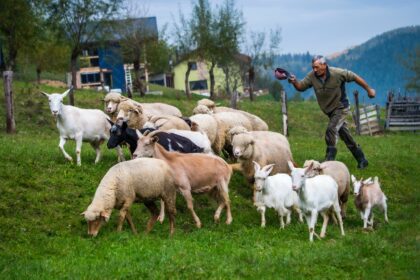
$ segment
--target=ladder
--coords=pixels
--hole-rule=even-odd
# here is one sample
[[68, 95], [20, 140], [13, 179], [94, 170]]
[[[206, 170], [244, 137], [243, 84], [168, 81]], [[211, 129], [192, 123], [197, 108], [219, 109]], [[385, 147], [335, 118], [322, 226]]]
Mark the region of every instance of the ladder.
[[124, 68], [125, 72], [125, 82], [126, 90], [128, 93], [128, 91], [132, 92], [132, 78], [131, 74], [130, 67], [126, 65]]

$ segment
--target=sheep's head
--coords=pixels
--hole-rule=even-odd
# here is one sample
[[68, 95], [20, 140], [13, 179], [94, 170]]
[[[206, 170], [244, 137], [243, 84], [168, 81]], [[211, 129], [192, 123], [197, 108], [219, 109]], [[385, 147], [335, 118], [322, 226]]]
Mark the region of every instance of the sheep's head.
[[104, 223], [109, 221], [110, 215], [112, 213], [105, 211], [101, 211], [88, 208], [85, 212], [81, 213], [85, 218], [88, 224], [88, 235], [95, 237], [97, 236], [101, 227]]
[[248, 131], [245, 127], [241, 126], [235, 126], [229, 130], [228, 134], [230, 138], [231, 142], [232, 142], [234, 136], [240, 134], [248, 132]]
[[197, 102], [197, 105], [202, 105], [208, 107], [212, 112], [216, 106], [215, 102], [209, 99], [205, 98], [200, 100]]
[[137, 132], [139, 139], [137, 143], [137, 147], [133, 154], [133, 158], [144, 157], [154, 157], [155, 153], [155, 143], [159, 140], [157, 136], [154, 136], [154, 132], [150, 133], [153, 135], [148, 135], [146, 136], [142, 135], [138, 132]]
[[54, 117], [57, 117], [62, 114], [62, 106], [64, 98], [65, 98], [72, 89], [73, 88], [68, 89], [68, 90], [61, 94], [56, 93], [50, 94], [44, 92], [40, 92], [43, 94], [49, 99], [49, 103], [50, 109]]
[[207, 106], [201, 105], [196, 106], [193, 110], [193, 114], [212, 114], [212, 112]]
[[313, 166], [313, 169], [308, 172], [307, 177], [313, 177], [322, 174], [322, 170], [321, 163], [317, 161], [313, 160], [306, 160], [303, 166], [304, 168], [308, 167], [312, 162]]
[[257, 162], [253, 161], [255, 173], [254, 172], [254, 177], [255, 181], [254, 182], [254, 186], [255, 190], [259, 192], [263, 190], [264, 185], [267, 178], [271, 172], [275, 164], [271, 164], [267, 165], [262, 168], [260, 166]]
[[120, 103], [118, 107], [119, 111], [118, 110], [117, 121], [120, 123], [124, 122], [128, 122], [129, 127], [130, 125], [130, 121], [132, 121], [139, 118], [143, 113], [143, 109], [141, 105], [132, 103], [129, 99]]
[[119, 103], [124, 100], [121, 98], [123, 97], [120, 93], [114, 92], [110, 92], [104, 97], [105, 107], [105, 111], [110, 114], [116, 113]]
[[292, 184], [292, 189], [295, 191], [300, 191], [305, 184], [306, 179], [309, 178], [308, 174], [312, 173], [314, 162], [310, 163], [308, 167], [304, 168], [295, 168], [293, 163], [290, 161], [288, 161], [288, 165], [290, 170], [291, 170]]
[[365, 180], [364, 181], [362, 177], [360, 180], [357, 180], [355, 176], [353, 175], [351, 175], [351, 179], [353, 186], [354, 195], [357, 196], [359, 195], [361, 187], [365, 185], [369, 185], [373, 183], [372, 179], [371, 177]]
[[232, 140], [233, 152], [233, 153], [236, 158], [247, 159], [251, 158], [253, 153], [254, 143], [254, 139], [251, 134], [247, 133], [242, 133], [244, 134], [235, 135]]

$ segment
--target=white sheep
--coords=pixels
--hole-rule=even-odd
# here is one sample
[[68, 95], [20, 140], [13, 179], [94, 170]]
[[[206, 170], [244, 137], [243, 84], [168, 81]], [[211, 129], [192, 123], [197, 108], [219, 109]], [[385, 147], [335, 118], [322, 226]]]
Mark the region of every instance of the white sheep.
[[[216, 104], [212, 100], [204, 98], [204, 99], [199, 100], [197, 103], [198, 106], [193, 110], [195, 114], [200, 113], [206, 113], [210, 112], [215, 114], [223, 112], [232, 112], [239, 113], [245, 116], [250, 122], [252, 126], [252, 130], [264, 131], [268, 130], [268, 126], [267, 123], [257, 116], [252, 114], [245, 111], [240, 110], [227, 107], [223, 107], [217, 106], [216, 108]], [[206, 106], [207, 110], [204, 108]]]
[[151, 128], [158, 129], [162, 131], [165, 131], [171, 129], [185, 130], [190, 131], [191, 129], [187, 122], [183, 119], [179, 117], [167, 115], [157, 115], [149, 118], [147, 122], [143, 125], [143, 128]]
[[306, 160], [303, 167], [308, 167], [313, 162], [313, 166], [312, 171], [308, 173], [308, 176], [311, 177], [318, 175], [324, 174], [325, 175], [329, 175], [337, 182], [338, 186], [338, 193], [341, 210], [341, 213], [343, 220], [346, 216], [346, 209], [348, 198], [350, 191], [350, 173], [346, 165], [339, 161], [327, 161], [320, 163], [314, 160]]
[[105, 110], [111, 117], [114, 122], [116, 121], [116, 116], [119, 110], [118, 107], [121, 102], [129, 100], [130, 101], [137, 105], [141, 105], [144, 111], [145, 115], [149, 116], [158, 115], [171, 115], [181, 117], [182, 115], [179, 109], [174, 106], [162, 103], [139, 103], [133, 100], [121, 95], [120, 93], [115, 92], [111, 92], [107, 94], [104, 98], [105, 106]]
[[265, 227], [266, 223], [265, 216], [265, 212], [266, 208], [274, 208], [277, 212], [280, 218], [281, 228], [285, 227], [283, 216], [286, 216], [286, 225], [290, 223], [291, 219], [291, 210], [293, 207], [299, 215], [299, 221], [303, 222], [302, 217], [302, 213], [299, 207], [299, 199], [296, 193], [292, 189], [292, 178], [287, 174], [283, 173], [279, 173], [272, 176], [269, 176], [273, 168], [274, 164], [265, 165], [262, 169], [259, 164], [254, 161], [255, 174], [254, 175], [255, 180], [254, 184], [255, 192], [256, 192], [254, 205], [256, 205], [258, 210], [261, 214], [261, 227]]
[[165, 208], [168, 213], [170, 225], [170, 234], [172, 235], [174, 231], [176, 188], [172, 170], [164, 161], [158, 159], [148, 158], [140, 158], [117, 164], [110, 168], [101, 181], [95, 193], [93, 200], [86, 210], [82, 213], [88, 223], [88, 234], [93, 236], [97, 235], [103, 222], [108, 222], [113, 209], [119, 209], [119, 218], [117, 230], [121, 231], [124, 220], [127, 220], [133, 232], [137, 233], [129, 212], [131, 205], [136, 201], [143, 202], [150, 211], [152, 215], [148, 222], [147, 229], [147, 233], [151, 230], [159, 215], [159, 212], [153, 200], [160, 199], [165, 203]]
[[[76, 145], [77, 165], [81, 165], [81, 152], [82, 142], [89, 142], [96, 152], [96, 156], [95, 163], [99, 162], [101, 155], [100, 145], [109, 139], [109, 130], [111, 126], [108, 120], [108, 116], [100, 110], [96, 109], [84, 109], [73, 106], [63, 104], [63, 100], [71, 90], [70, 89], [61, 94], [56, 93], [50, 94], [43, 92], [42, 93], [48, 98], [50, 109], [57, 122], [56, 124], [59, 131], [60, 137], [59, 147], [67, 160], [73, 161], [72, 157], [65, 151], [64, 146], [67, 140], [71, 139], [76, 141]], [[125, 160], [121, 149], [118, 145], [117, 150], [119, 161]]]
[[[298, 193], [300, 200], [301, 209], [305, 214], [309, 230], [309, 238], [312, 243], [313, 241], [313, 234], [319, 238], [325, 237], [329, 216], [329, 212], [332, 208], [335, 213], [338, 220], [342, 236], [345, 235], [341, 216], [337, 190], [338, 186], [334, 179], [328, 175], [320, 175], [310, 178], [307, 175], [313, 167], [312, 163], [306, 168], [295, 168], [292, 162], [289, 160], [288, 165], [291, 170], [292, 182], [292, 189]], [[315, 226], [317, 221], [318, 213], [320, 212], [323, 217], [323, 223], [320, 235], [319, 237], [315, 232]]]
[[219, 144], [218, 146], [218, 124], [216, 120], [212, 115], [208, 114], [196, 114], [189, 117], [193, 125], [192, 126], [192, 131], [195, 123], [196, 124], [198, 125], [198, 130], [200, 130], [206, 134], [211, 143], [211, 146], [213, 150], [217, 155], [221, 152], [220, 148], [218, 151]]
[[384, 213], [385, 220], [388, 224], [387, 207], [387, 199], [385, 195], [381, 189], [379, 182], [378, 177], [375, 176], [373, 182], [371, 177], [363, 181], [363, 179], [358, 181], [352, 174], [351, 178], [353, 185], [355, 198], [354, 202], [356, 207], [360, 212], [361, 218], [363, 221], [363, 228], [366, 229], [368, 224], [373, 228], [373, 223], [374, 215], [372, 211], [372, 207], [378, 206], [382, 209]]
[[266, 132], [264, 137], [259, 137], [255, 136], [251, 133], [243, 133], [235, 135], [232, 140], [233, 152], [234, 156], [238, 159], [238, 164], [232, 165], [235, 170], [241, 171], [250, 183], [253, 183], [254, 179], [254, 174], [253, 161], [257, 162], [260, 166], [264, 166], [268, 164], [274, 163], [275, 165], [271, 174], [282, 173], [289, 173], [290, 171], [287, 162], [293, 160], [289, 144], [286, 138], [281, 134], [273, 132]]

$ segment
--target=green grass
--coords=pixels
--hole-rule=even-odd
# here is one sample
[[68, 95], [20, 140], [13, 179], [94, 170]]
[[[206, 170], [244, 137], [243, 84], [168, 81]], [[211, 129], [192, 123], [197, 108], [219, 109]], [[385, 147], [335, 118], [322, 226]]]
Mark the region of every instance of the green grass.
[[[134, 221], [141, 234], [134, 236], [126, 224], [122, 233], [116, 233], [116, 211], [95, 239], [86, 235], [87, 225], [80, 213], [89, 205], [100, 179], [116, 161], [116, 153], [103, 147], [104, 157], [100, 164], [94, 165], [95, 153], [88, 145], [82, 145], [82, 167], [66, 162], [58, 147], [58, 132], [50, 114], [47, 101], [32, 84], [16, 82], [14, 87], [17, 135], [5, 134], [4, 105], [0, 109], [0, 279], [54, 279], [58, 278], [85, 279], [145, 278], [198, 279], [263, 278], [280, 279], [419, 279], [419, 200], [420, 162], [419, 133], [389, 133], [374, 137], [355, 137], [363, 148], [370, 162], [368, 170], [358, 171], [354, 160], [340, 141], [338, 159], [347, 164], [351, 172], [358, 177], [379, 176], [384, 191], [388, 197], [390, 224], [385, 224], [381, 213], [377, 212], [374, 232], [363, 232], [361, 220], [355, 210], [351, 196], [345, 225], [346, 237], [340, 237], [338, 226], [330, 224], [325, 240], [309, 243], [306, 225], [297, 223], [294, 216], [291, 225], [284, 230], [279, 230], [279, 221], [272, 209], [267, 212], [267, 228], [260, 228], [260, 217], [251, 201], [252, 193], [241, 174], [234, 174], [230, 186], [233, 220], [232, 225], [214, 224], [212, 218], [217, 204], [206, 196], [195, 196], [196, 210], [204, 225], [202, 229], [196, 229], [182, 197], [178, 195], [177, 203], [176, 230], [174, 237], [169, 239], [169, 228], [167, 219], [162, 225], [157, 224], [150, 234], [144, 234], [148, 213], [143, 205], [134, 205], [132, 211]], [[327, 121], [315, 102], [289, 102], [290, 142], [295, 161], [301, 165], [306, 158], [322, 159], [325, 150], [323, 137]], [[281, 131], [280, 104], [266, 97], [251, 103], [247, 101], [240, 102], [240, 108], [261, 116], [274, 131]], [[164, 97], [146, 96], [145, 102], [163, 101], [176, 106], [188, 116], [199, 97], [188, 102], [183, 94], [164, 89]], [[103, 108], [102, 94], [91, 91], [77, 91], [75, 95], [76, 105], [86, 108]], [[74, 142], [69, 142], [65, 148], [74, 157]], [[52, 92], [65, 90], [42, 87], [44, 91]], [[4, 95], [1, 91], [0, 101], [4, 104]]]

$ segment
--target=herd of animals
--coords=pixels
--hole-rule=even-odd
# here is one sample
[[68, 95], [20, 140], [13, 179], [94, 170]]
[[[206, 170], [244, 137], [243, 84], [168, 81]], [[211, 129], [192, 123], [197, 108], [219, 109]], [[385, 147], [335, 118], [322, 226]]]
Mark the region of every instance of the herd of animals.
[[[76, 142], [77, 165], [81, 165], [81, 152], [82, 142], [89, 142], [96, 151], [95, 164], [101, 159], [100, 145], [106, 141], [108, 148], [116, 148], [119, 163], [110, 168], [99, 184], [91, 204], [82, 214], [88, 223], [88, 235], [96, 236], [104, 223], [108, 221], [113, 209], [119, 209], [118, 231], [122, 230], [123, 223], [126, 219], [133, 232], [137, 233], [129, 211], [133, 202], [143, 202], [151, 213], [146, 230], [150, 231], [157, 220], [163, 222], [166, 212], [170, 226], [170, 234], [174, 234], [176, 209], [175, 204], [177, 192], [182, 194], [197, 227], [201, 227], [201, 222], [194, 210], [192, 194], [207, 193], [219, 203], [214, 215], [214, 221], [219, 222], [222, 211], [226, 208], [226, 225], [232, 222], [231, 206], [228, 192], [230, 179], [233, 171], [240, 171], [254, 189], [253, 202], [261, 216], [261, 226], [265, 227], [265, 208], [274, 208], [279, 215], [281, 228], [290, 223], [292, 210], [298, 213], [300, 222], [305, 214], [309, 230], [309, 239], [325, 237], [327, 225], [330, 217], [340, 226], [341, 234], [345, 235], [342, 220], [346, 215], [346, 206], [352, 181], [355, 197], [354, 201], [363, 221], [363, 228], [373, 227], [373, 207], [378, 206], [384, 211], [385, 221], [388, 222], [386, 197], [382, 191], [377, 177], [357, 180], [343, 163], [338, 161], [327, 161], [320, 163], [313, 160], [306, 161], [303, 168], [296, 168], [288, 140], [282, 134], [268, 130], [268, 125], [259, 117], [244, 111], [216, 106], [212, 100], [201, 99], [190, 117], [183, 117], [179, 108], [163, 103], [140, 103], [112, 91], [104, 97], [106, 115], [102, 110], [80, 108], [63, 104], [63, 100], [71, 89], [63, 93], [43, 94], [48, 97], [51, 111], [56, 120], [60, 136], [59, 147], [67, 160], [74, 160], [64, 149], [65, 142], [70, 139]], [[319, 235], [314, 231], [319, 212], [323, 218], [323, 224]], [[132, 159], [125, 161], [122, 149], [123, 144], [129, 147]], [[229, 164], [219, 155], [224, 152], [237, 162]], [[160, 199], [160, 210], [154, 202]]]

